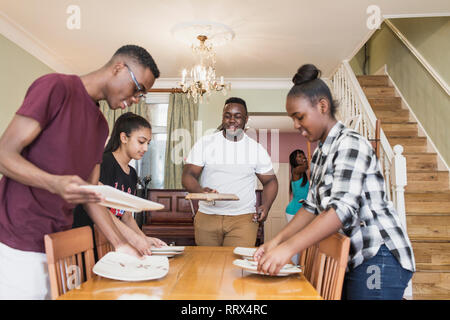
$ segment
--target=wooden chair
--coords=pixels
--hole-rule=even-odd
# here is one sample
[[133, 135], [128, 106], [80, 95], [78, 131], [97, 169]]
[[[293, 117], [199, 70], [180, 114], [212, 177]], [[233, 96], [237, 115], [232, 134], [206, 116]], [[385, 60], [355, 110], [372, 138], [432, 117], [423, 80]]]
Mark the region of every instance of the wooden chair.
[[97, 254], [97, 260], [99, 260], [110, 251], [114, 251], [114, 247], [112, 245], [98, 227], [94, 224], [94, 235]]
[[303, 251], [300, 256], [299, 263], [302, 267], [304, 276], [309, 280], [307, 281], [311, 281], [314, 261], [318, 246], [317, 244], [316, 244], [312, 246]]
[[93, 242], [91, 227], [85, 227], [77, 228], [61, 232], [45, 235], [44, 239], [48, 265], [51, 294], [51, 298], [55, 299], [60, 295], [78, 286], [83, 282], [91, 278], [93, 275], [92, 269], [94, 265]]
[[348, 257], [350, 245], [350, 239], [339, 232], [306, 249], [301, 255], [300, 264], [304, 266], [304, 275], [312, 284], [323, 298], [327, 300], [340, 300], [342, 292], [343, 284], [348, 261]]

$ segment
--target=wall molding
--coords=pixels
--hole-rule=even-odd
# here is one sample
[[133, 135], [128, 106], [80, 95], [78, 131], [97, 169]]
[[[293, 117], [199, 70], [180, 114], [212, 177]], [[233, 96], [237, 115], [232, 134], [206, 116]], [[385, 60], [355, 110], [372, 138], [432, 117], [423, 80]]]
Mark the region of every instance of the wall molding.
[[[427, 150], [437, 154], [438, 164], [438, 170], [440, 171], [445, 170], [450, 172], [450, 166], [446, 162], [439, 151], [431, 138], [419, 120], [411, 107], [406, 100], [397, 86], [395, 82], [390, 75], [387, 69], [387, 65], [383, 65], [375, 74], [388, 76], [389, 82], [395, 89], [396, 94], [401, 98], [403, 106], [410, 111], [410, 115], [413, 117], [414, 121], [418, 123], [419, 134], [420, 133], [427, 138]], [[449, 178], [450, 181], [450, 175]]]
[[65, 62], [60, 57], [33, 35], [27, 31], [6, 15], [0, 11], [0, 30], [1, 34], [21, 48], [48, 66], [56, 72], [61, 73], [72, 74], [74, 73], [71, 67]]
[[433, 13], [413, 14], [389, 14], [383, 15], [383, 18], [386, 19], [407, 18], [417, 18], [436, 17], [445, 17], [450, 16], [450, 12], [446, 12], [444, 13]]

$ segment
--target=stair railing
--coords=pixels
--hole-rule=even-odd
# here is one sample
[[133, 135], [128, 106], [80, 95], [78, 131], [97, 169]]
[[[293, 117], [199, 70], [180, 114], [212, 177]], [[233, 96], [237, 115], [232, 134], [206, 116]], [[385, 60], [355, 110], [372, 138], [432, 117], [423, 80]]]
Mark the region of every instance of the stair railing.
[[[375, 139], [376, 121], [377, 119], [350, 65], [348, 60], [344, 60], [339, 67], [331, 77], [331, 87], [333, 91], [333, 96], [339, 103], [337, 118], [344, 123], [351, 118], [359, 117], [359, 125], [354, 129], [369, 140]], [[404, 148], [400, 145], [396, 145], [393, 149], [390, 145], [382, 129], [380, 131], [380, 140], [381, 146], [379, 160], [382, 172], [384, 176], [387, 196], [388, 200], [393, 202], [402, 223], [406, 229], [406, 221], [404, 192], [407, 182], [406, 159], [402, 154]]]

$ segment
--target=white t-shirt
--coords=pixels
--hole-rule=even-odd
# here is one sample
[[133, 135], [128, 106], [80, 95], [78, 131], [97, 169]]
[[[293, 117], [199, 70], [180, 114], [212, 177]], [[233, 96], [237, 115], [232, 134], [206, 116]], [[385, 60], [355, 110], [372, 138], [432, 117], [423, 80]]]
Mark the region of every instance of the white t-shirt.
[[236, 215], [252, 213], [256, 212], [256, 199], [255, 190], [257, 185], [256, 174], [264, 174], [273, 169], [271, 160], [265, 148], [253, 139], [244, 134], [243, 138], [239, 141], [235, 142], [227, 140], [221, 131], [210, 135], [204, 136], [195, 143], [186, 160], [186, 163], [204, 167], [199, 181], [201, 186], [217, 190], [218, 193], [233, 194], [238, 196], [240, 200], [236, 201], [215, 201], [214, 205], [204, 201], [199, 201], [199, 211], [208, 214], [231, 215]]

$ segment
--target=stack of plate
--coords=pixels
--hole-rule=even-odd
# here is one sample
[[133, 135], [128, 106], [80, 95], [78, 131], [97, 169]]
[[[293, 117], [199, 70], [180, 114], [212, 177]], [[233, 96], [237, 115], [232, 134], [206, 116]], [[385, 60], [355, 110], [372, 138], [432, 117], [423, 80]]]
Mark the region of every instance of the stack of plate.
[[184, 246], [164, 246], [160, 247], [153, 247], [151, 248], [152, 254], [152, 256], [164, 256], [169, 258], [183, 253], [185, 248]]
[[169, 272], [169, 263], [167, 257], [155, 256], [144, 256], [144, 259], [139, 259], [133, 256], [118, 252], [109, 252], [98, 261], [93, 268], [93, 272], [98, 275], [106, 278], [125, 281], [141, 281], [157, 279], [164, 277]]
[[243, 259], [249, 260], [253, 260], [253, 256], [255, 252], [258, 249], [254, 248], [238, 247], [236, 247], [233, 252], [237, 255], [239, 255], [243, 257]]
[[[234, 265], [243, 269], [250, 273], [265, 275], [267, 275], [261, 272], [257, 272], [257, 264], [259, 264], [255, 261], [245, 260], [241, 259], [237, 259], [233, 261]], [[293, 274], [302, 272], [301, 271], [301, 269], [291, 264], [286, 264], [286, 265], [282, 267], [278, 274], [275, 276], [287, 276]]]

